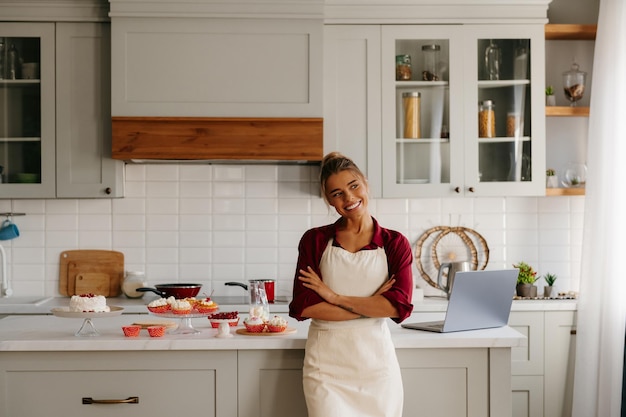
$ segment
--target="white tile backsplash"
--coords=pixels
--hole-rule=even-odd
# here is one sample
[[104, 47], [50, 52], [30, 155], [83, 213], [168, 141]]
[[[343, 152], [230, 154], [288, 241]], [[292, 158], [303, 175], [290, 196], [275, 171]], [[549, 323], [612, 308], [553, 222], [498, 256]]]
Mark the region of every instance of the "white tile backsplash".
[[[224, 282], [263, 278], [277, 278], [277, 293], [284, 296], [290, 294], [300, 238], [305, 229], [334, 222], [338, 216], [320, 198], [317, 182], [318, 168], [306, 165], [132, 165], [126, 165], [126, 197], [121, 199], [0, 200], [0, 210], [27, 213], [24, 217], [13, 218], [22, 233], [18, 239], [2, 242], [7, 252], [9, 276], [16, 295], [58, 295], [58, 264], [61, 251], [75, 249], [111, 249], [124, 252], [126, 269], [145, 270], [149, 283], [184, 282], [202, 283], [204, 291], [222, 295], [243, 295], [242, 288], [225, 286]], [[540, 275], [550, 272], [558, 274], [558, 291], [578, 290], [584, 215], [584, 197], [467, 197], [452, 198], [370, 199], [370, 209], [383, 226], [399, 230], [409, 238], [413, 250], [417, 240], [429, 228], [441, 225], [470, 227], [486, 238], [490, 250], [489, 268], [504, 268], [523, 260], [536, 267]]]

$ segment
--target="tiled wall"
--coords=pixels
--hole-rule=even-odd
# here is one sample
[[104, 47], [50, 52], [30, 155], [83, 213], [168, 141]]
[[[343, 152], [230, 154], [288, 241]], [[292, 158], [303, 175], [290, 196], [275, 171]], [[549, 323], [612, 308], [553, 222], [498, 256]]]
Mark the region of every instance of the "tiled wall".
[[[316, 167], [307, 166], [269, 165], [169, 165], [127, 165], [126, 170], [126, 197], [122, 199], [82, 200], [0, 200], [0, 211], [25, 212], [26, 216], [13, 218], [22, 233], [18, 239], [0, 242], [7, 252], [8, 269], [15, 295], [58, 295], [58, 259], [61, 251], [71, 249], [112, 249], [125, 253], [126, 269], [145, 270], [150, 283], [190, 282], [203, 284], [203, 292], [214, 290], [216, 295], [241, 295], [241, 287], [226, 287], [223, 282], [262, 278], [277, 278], [279, 296], [290, 294], [299, 238], [307, 228], [331, 222], [336, 218], [319, 197]], [[382, 225], [403, 232], [414, 246], [425, 230], [438, 225], [464, 226], [477, 230], [486, 240], [490, 250], [488, 269], [508, 267], [522, 259], [536, 267], [540, 275], [550, 271], [560, 276], [556, 284], [559, 291], [578, 290], [584, 203], [584, 197], [535, 197], [529, 198], [469, 198], [379, 199], [370, 201], [370, 210]], [[427, 295], [438, 293], [418, 278]]]

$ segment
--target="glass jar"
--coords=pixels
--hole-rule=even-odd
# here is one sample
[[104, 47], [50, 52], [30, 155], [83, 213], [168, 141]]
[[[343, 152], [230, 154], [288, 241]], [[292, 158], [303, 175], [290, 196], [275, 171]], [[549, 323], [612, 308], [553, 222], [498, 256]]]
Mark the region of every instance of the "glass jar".
[[250, 317], [259, 317], [265, 320], [269, 320], [269, 316], [270, 312], [264, 282], [260, 281], [250, 281], [249, 286], [250, 299], [249, 308], [249, 313]]
[[421, 93], [416, 91], [412, 92], [406, 92], [402, 94], [404, 121], [404, 128], [403, 137], [415, 139], [421, 137], [421, 128], [420, 124], [421, 112]]
[[571, 66], [570, 70], [563, 73], [563, 83], [565, 96], [570, 103], [571, 108], [577, 105], [575, 103], [583, 97], [585, 86], [586, 72], [580, 71], [578, 64], [574, 62]]
[[516, 112], [507, 112], [506, 131], [506, 137], [514, 137], [518, 138], [523, 136], [523, 123], [521, 122], [520, 113]]
[[411, 80], [412, 76], [412, 70], [411, 59], [410, 55], [396, 55], [396, 81], [404, 81]]
[[495, 121], [495, 103], [491, 100], [485, 100], [480, 103], [479, 110], [479, 137], [484, 138], [493, 138], [496, 136]]
[[145, 292], [136, 291], [137, 288], [147, 287], [147, 283], [145, 273], [142, 271], [127, 271], [122, 284], [122, 291], [126, 296], [126, 297], [134, 299], [143, 297]]
[[487, 76], [487, 80], [500, 80], [500, 68], [502, 64], [502, 55], [501, 48], [491, 39], [489, 44], [485, 50], [485, 69]]
[[422, 51], [424, 59], [424, 68], [422, 74], [422, 79], [425, 81], [438, 81], [442, 78], [440, 76], [439, 63], [440, 45], [434, 44], [428, 45], [422, 45]]

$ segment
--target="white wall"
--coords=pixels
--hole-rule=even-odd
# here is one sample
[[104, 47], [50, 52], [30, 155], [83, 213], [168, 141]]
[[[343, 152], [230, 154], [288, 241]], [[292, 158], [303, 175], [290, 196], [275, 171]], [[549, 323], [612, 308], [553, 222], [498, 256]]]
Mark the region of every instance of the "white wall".
[[[299, 238], [307, 228], [331, 222], [336, 218], [319, 197], [317, 181], [318, 168], [310, 166], [256, 165], [126, 165], [126, 198], [109, 200], [0, 200], [0, 211], [26, 212], [26, 216], [13, 218], [21, 232], [20, 238], [2, 242], [9, 259], [9, 274], [16, 295], [57, 296], [60, 251], [74, 249], [111, 249], [124, 252], [126, 269], [145, 270], [151, 284], [173, 282], [203, 283], [203, 293], [214, 289], [216, 295], [241, 295], [241, 287], [226, 287], [222, 283], [257, 278], [277, 278], [279, 295], [290, 294]], [[403, 232], [413, 245], [426, 229], [438, 225], [463, 226], [473, 228], [485, 237], [491, 251], [488, 268], [502, 268], [523, 260], [536, 267], [540, 275], [549, 272], [559, 274], [558, 291], [578, 290], [584, 197], [539, 197], [533, 198], [381, 199], [372, 201], [370, 208], [382, 225]], [[425, 286], [427, 294], [437, 292], [431, 287]]]

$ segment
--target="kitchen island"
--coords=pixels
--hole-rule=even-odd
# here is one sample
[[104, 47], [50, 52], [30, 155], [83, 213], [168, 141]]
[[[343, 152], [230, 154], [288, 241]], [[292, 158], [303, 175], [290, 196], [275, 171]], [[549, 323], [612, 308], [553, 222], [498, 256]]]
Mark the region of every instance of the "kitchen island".
[[[301, 380], [301, 372], [308, 322], [288, 321], [295, 333], [276, 336], [247, 336], [234, 333], [232, 338], [215, 338], [217, 332], [206, 319], [193, 319], [194, 327], [201, 332], [193, 335], [166, 335], [162, 338], [150, 338], [144, 329], [138, 338], [125, 338], [120, 326], [146, 319], [146, 315], [127, 314], [93, 320], [100, 337], [78, 337], [73, 335], [81, 324], [81, 320], [49, 316], [12, 316], [0, 320], [0, 396], [0, 417], [22, 415], [60, 415], [102, 416], [114, 413], [119, 416], [153, 416], [184, 412], [201, 413], [207, 416], [241, 417], [256, 416], [306, 416]], [[511, 348], [526, 345], [526, 338], [510, 327], [444, 334], [407, 330], [390, 321], [391, 332], [402, 370], [405, 394], [405, 415], [450, 416], [454, 415], [487, 416], [511, 415]]]

